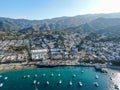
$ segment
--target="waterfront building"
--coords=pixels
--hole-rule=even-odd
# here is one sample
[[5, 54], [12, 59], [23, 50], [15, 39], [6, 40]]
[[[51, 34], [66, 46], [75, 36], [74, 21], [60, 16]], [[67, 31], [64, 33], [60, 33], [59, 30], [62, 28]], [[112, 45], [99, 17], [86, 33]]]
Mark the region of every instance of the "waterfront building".
[[46, 58], [47, 56], [48, 50], [46, 49], [41, 49], [39, 50], [31, 50], [32, 59], [35, 60], [42, 60]]

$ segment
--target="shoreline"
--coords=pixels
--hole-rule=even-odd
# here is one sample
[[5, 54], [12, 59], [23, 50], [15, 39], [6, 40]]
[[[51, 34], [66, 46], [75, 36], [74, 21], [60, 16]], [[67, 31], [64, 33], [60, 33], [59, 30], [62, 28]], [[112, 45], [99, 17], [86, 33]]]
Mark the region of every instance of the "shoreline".
[[0, 65], [0, 72], [4, 71], [17, 70], [22, 69], [35, 67], [35, 65], [31, 65], [21, 64], [7, 64], [9, 65], [6, 64], [4, 65]]
[[0, 72], [3, 71], [16, 70], [28, 68], [33, 68], [31, 67], [38, 68], [48, 68], [61, 67], [71, 66], [78, 67], [94, 67], [95, 69], [95, 66], [100, 66], [102, 68], [107, 68], [116, 69], [120, 70], [120, 66], [108, 66], [104, 64], [67, 64], [53, 65], [54, 64], [50, 65], [52, 64], [47, 65], [43, 65], [37, 64], [40, 62], [35, 63], [37, 62], [32, 62], [34, 63], [17, 63], [3, 64], [0, 65]]

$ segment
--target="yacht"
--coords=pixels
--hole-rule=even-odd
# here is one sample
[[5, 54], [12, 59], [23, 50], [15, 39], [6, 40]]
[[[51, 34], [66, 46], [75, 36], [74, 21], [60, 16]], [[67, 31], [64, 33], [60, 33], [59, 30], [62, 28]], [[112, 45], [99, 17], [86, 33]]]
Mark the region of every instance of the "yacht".
[[52, 77], [55, 75], [52, 73], [51, 76]]
[[115, 84], [114, 86], [116, 90], [120, 90], [119, 89], [118, 85]]
[[75, 73], [74, 75], [73, 73], [73, 77], [76, 77]]
[[3, 85], [3, 83], [0, 83], [0, 87], [4, 86]]
[[37, 77], [37, 75], [36, 73], [34, 77]]
[[3, 75], [0, 75], [0, 79], [2, 76]]
[[112, 77], [110, 77], [110, 80], [112, 80]]
[[58, 74], [59, 78], [61, 75], [62, 74]]
[[97, 79], [100, 77], [97, 75], [94, 77]]
[[36, 84], [37, 81], [35, 80], [34, 79], [33, 84]]
[[69, 83], [70, 87], [72, 85], [72, 81], [70, 81]]
[[78, 82], [79, 86], [82, 86], [82, 83], [80, 82]]
[[59, 83], [60, 85], [62, 82], [62, 80], [60, 80]]
[[28, 79], [30, 76], [31, 75], [27, 75]]
[[94, 82], [94, 85], [97, 87], [100, 85], [96, 82]]
[[85, 71], [82, 70], [81, 72], [83, 73]]
[[41, 82], [37, 82], [37, 85], [41, 84], [39, 83]]
[[46, 84], [49, 85], [49, 81], [47, 81]]
[[42, 75], [43, 77], [47, 75], [45, 74]]
[[7, 77], [3, 78], [6, 80], [9, 78]]

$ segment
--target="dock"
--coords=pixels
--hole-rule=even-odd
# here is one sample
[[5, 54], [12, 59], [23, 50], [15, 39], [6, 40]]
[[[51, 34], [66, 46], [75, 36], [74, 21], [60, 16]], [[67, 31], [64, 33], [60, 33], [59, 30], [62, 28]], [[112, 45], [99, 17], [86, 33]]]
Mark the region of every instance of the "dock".
[[96, 71], [99, 71], [103, 73], [107, 73], [107, 68], [106, 70], [107, 66], [105, 65], [96, 65], [95, 67]]

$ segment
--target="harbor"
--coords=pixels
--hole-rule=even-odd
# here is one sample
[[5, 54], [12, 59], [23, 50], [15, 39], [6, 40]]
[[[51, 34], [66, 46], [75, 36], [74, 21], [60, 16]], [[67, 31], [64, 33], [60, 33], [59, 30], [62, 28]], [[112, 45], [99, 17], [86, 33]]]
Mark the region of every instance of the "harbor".
[[[32, 68], [17, 70], [5, 71], [0, 73], [0, 89], [3, 90], [7, 90], [11, 89], [16, 90], [27, 90], [25, 89], [34, 90], [55, 90], [56, 88], [59, 90], [67, 90], [65, 89], [74, 90], [104, 90], [120, 90], [115, 88], [120, 88], [119, 85], [120, 81], [119, 77], [120, 75], [120, 71], [108, 69], [108, 73], [105, 74], [100, 72], [96, 72], [95, 68], [91, 67], [81, 67], [65, 66], [67, 67], [63, 67], [47, 68]], [[16, 83], [16, 85], [13, 84]]]

